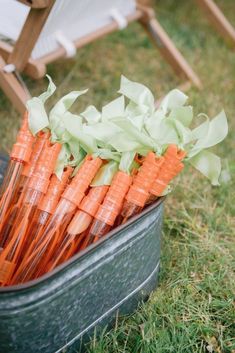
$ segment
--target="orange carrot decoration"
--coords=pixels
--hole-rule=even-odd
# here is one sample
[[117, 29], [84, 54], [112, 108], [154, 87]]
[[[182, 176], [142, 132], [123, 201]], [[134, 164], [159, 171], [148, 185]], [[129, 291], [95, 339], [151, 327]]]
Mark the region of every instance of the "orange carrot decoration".
[[63, 237], [63, 239], [52, 256], [46, 268], [46, 271], [52, 270], [59, 264], [67, 260], [71, 256], [73, 252], [76, 248], [78, 244], [77, 237], [82, 234], [87, 230], [91, 223], [95, 215], [107, 192], [109, 187], [106, 185], [99, 186], [90, 188], [88, 195], [84, 197], [79, 207], [79, 209], [74, 216], [67, 229], [66, 233]]
[[50, 138], [50, 134], [49, 131], [43, 132], [44, 131], [40, 131], [37, 135], [36, 140], [34, 144], [32, 154], [28, 164], [26, 163], [23, 168], [22, 172], [22, 176], [24, 176], [26, 180], [25, 181], [29, 179], [32, 175], [35, 169], [37, 163], [43, 150], [45, 145], [49, 139]]
[[[87, 196], [83, 200], [80, 206], [80, 209], [77, 214], [77, 219], [75, 219], [73, 224], [71, 224], [71, 228], [69, 229], [71, 233], [75, 230], [74, 226], [78, 225], [78, 219], [85, 217], [86, 221], [82, 223], [87, 225], [80, 228], [80, 235], [75, 241], [74, 244], [74, 251], [85, 249], [84, 248], [89, 245], [89, 239], [88, 235], [90, 227], [98, 210], [102, 203], [106, 194], [109, 189], [109, 186], [105, 185], [100, 186], [92, 187], [89, 192]], [[81, 224], [81, 220], [79, 223]]]
[[131, 176], [124, 172], [119, 170], [114, 177], [107, 193], [102, 204], [99, 208], [95, 216], [95, 218], [91, 226], [88, 236], [90, 242], [94, 242], [107, 233], [112, 227], [120, 211], [126, 194], [130, 186], [132, 180]]
[[156, 178], [160, 168], [164, 160], [164, 157], [157, 157], [155, 153], [149, 152], [147, 156], [145, 157], [142, 165], [139, 169], [137, 175], [133, 178], [133, 182], [125, 198], [125, 200], [121, 214], [122, 219], [121, 223], [125, 223], [130, 217], [141, 212], [149, 197], [149, 191], [153, 182]]
[[98, 158], [93, 159], [92, 157], [88, 156], [69, 185], [67, 186], [53, 215], [42, 235], [38, 241], [33, 243], [34, 245], [31, 254], [24, 261], [24, 267], [22, 270], [24, 273], [20, 280], [25, 281], [37, 277], [40, 272], [44, 271], [47, 262], [53, 253], [56, 245], [60, 242], [65, 230], [73, 215], [76, 209], [85, 195], [85, 193], [95, 175], [102, 164], [102, 160]]
[[87, 196], [85, 196], [81, 203], [78, 210], [68, 228], [68, 232], [71, 234], [78, 234], [76, 235], [82, 234], [88, 229], [92, 222], [99, 208], [102, 203], [107, 192], [110, 186], [104, 185], [101, 186], [91, 187]]
[[27, 186], [27, 182], [32, 175], [36, 166], [36, 164], [43, 149], [46, 142], [49, 138], [50, 135], [49, 132], [39, 132], [35, 141], [29, 163], [26, 163], [23, 168], [20, 178], [18, 189], [11, 203], [13, 207], [10, 207], [4, 220], [4, 225], [0, 234], [0, 248], [3, 248], [6, 241], [11, 230], [17, 214], [22, 204], [23, 198], [25, 193], [24, 193], [23, 189], [25, 190]]
[[[42, 228], [46, 223], [49, 218], [54, 212], [58, 204], [60, 197], [65, 189], [69, 178], [72, 173], [73, 168], [69, 166], [65, 168], [60, 180], [54, 173], [51, 178], [49, 186], [47, 192], [40, 202], [36, 211], [33, 219], [32, 224], [29, 228], [28, 233], [24, 247], [22, 251], [24, 254], [24, 250], [28, 249], [28, 248], [32, 241], [32, 237], [34, 236], [36, 241], [37, 237], [35, 233], [40, 233], [40, 228]], [[44, 221], [42, 222], [37, 222], [39, 221], [39, 219]]]
[[0, 192], [0, 232], [4, 224], [4, 220], [9, 207], [18, 187], [21, 173], [22, 169], [24, 163], [28, 163], [31, 155], [34, 138], [29, 130], [28, 125], [28, 113], [26, 112], [23, 119], [22, 125], [18, 133], [16, 142], [13, 146], [10, 157], [11, 160], [2, 185]]
[[35, 212], [42, 195], [46, 193], [51, 175], [54, 169], [61, 147], [61, 145], [57, 143], [52, 145], [48, 142], [45, 146], [36, 166], [33, 174], [29, 181], [27, 189], [23, 200], [22, 207], [19, 211], [15, 221], [14, 225], [5, 245], [5, 247], [0, 255], [0, 283], [7, 284], [13, 273], [12, 273], [19, 258], [21, 250], [25, 240], [25, 236], [27, 233], [28, 226]]
[[[184, 167], [184, 163], [190, 163], [210, 180], [213, 185], [218, 185], [221, 166], [219, 157], [206, 150], [226, 138], [228, 131], [226, 116], [223, 111], [213, 119], [191, 130], [190, 126], [193, 116], [192, 107], [185, 105], [188, 97], [178, 90], [173, 90], [163, 99], [157, 109], [154, 104], [154, 98], [149, 89], [122, 76], [119, 92], [122, 96], [105, 105], [101, 113], [93, 106], [89, 106], [83, 113], [73, 114], [68, 110], [78, 97], [87, 91], [74, 91], [61, 98], [48, 115], [44, 105], [47, 99], [52, 95], [56, 88], [50, 77], [47, 91], [27, 102], [28, 111], [24, 115], [23, 122], [11, 153], [9, 167], [0, 190], [0, 286], [23, 283], [45, 274], [91, 244], [96, 242], [119, 224], [123, 224], [131, 217], [140, 213], [145, 206], [168, 192], [168, 185]], [[54, 175], [63, 172], [60, 180]], [[157, 155], [155, 151], [163, 151], [162, 156]], [[53, 145], [50, 141], [58, 142]]]
[[177, 146], [173, 144], [172, 143], [167, 149], [164, 155], [164, 162], [161, 167], [158, 175], [151, 187], [150, 192], [151, 195], [149, 201], [153, 201], [157, 198], [161, 196], [163, 192], [166, 188], [172, 179], [178, 175], [184, 167], [184, 165], [181, 161], [183, 160], [186, 155], [186, 152], [182, 150], [179, 150]]
[[65, 169], [60, 180], [55, 174], [52, 175], [48, 189], [46, 194], [40, 202], [32, 220], [31, 224], [28, 229], [25, 237], [25, 241], [21, 251], [21, 257], [19, 260], [19, 266], [11, 282], [12, 283], [16, 282], [20, 282], [20, 278], [16, 277], [21, 273], [21, 269], [24, 265], [23, 259], [28, 257], [32, 250], [34, 245], [39, 239], [50, 217], [54, 212], [59, 201], [60, 197], [64, 190], [67, 184], [69, 178], [74, 168], [68, 166]]

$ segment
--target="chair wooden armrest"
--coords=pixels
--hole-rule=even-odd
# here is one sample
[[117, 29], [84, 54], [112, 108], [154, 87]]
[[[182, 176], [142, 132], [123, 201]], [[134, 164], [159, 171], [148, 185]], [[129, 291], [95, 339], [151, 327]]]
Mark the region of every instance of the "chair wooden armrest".
[[[54, 4], [56, 0], [47, 0], [48, 4], [47, 8], [31, 8], [28, 15], [20, 34], [12, 52], [8, 58], [8, 63], [13, 64], [17, 71], [23, 71], [28, 61], [35, 44], [47, 19]], [[40, 2], [39, 0], [36, 2]]]
[[45, 8], [49, 6], [51, 2], [51, 0], [16, 0], [32, 8]]

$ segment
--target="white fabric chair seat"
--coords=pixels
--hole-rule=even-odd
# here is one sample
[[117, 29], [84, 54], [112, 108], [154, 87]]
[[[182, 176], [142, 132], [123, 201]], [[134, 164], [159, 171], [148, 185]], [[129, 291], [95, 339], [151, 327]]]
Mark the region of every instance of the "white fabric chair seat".
[[[31, 56], [33, 59], [37, 59], [57, 49], [60, 45], [56, 38], [56, 33], [60, 32], [71, 41], [78, 39], [95, 31], [112, 22], [113, 20], [111, 13], [114, 8], [119, 11], [121, 15], [125, 16], [132, 14], [136, 8], [135, 0], [57, 0], [34, 48]], [[15, 41], [17, 40], [30, 8], [14, 0], [0, 0], [0, 35]]]

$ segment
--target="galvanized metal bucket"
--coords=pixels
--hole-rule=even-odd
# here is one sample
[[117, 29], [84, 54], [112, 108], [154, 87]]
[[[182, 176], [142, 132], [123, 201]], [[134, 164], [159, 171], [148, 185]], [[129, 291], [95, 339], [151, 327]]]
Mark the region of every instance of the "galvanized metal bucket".
[[140, 301], [145, 300], [156, 286], [159, 268], [161, 231], [163, 211], [163, 200], [161, 199], [154, 204], [148, 207], [139, 215], [135, 217], [125, 224], [112, 231], [105, 237], [95, 244], [75, 256], [52, 272], [38, 279], [22, 285], [0, 288], [0, 353], [52, 353], [64, 351], [71, 352], [79, 346], [82, 338], [91, 336], [96, 326], [101, 328], [112, 322], [115, 318], [117, 311], [121, 314], [131, 313], [137, 306]]

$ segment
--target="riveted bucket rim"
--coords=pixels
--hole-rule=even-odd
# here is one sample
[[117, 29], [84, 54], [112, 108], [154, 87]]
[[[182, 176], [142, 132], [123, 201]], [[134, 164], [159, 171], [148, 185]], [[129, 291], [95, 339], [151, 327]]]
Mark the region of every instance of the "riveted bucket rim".
[[136, 221], [140, 219], [149, 213], [156, 208], [158, 208], [165, 200], [166, 196], [163, 196], [148, 206], [139, 214], [134, 216], [124, 224], [117, 227], [109, 232], [106, 236], [102, 238], [94, 244], [91, 245], [87, 248], [81, 251], [70, 259], [64, 263], [60, 265], [53, 270], [47, 273], [36, 279], [27, 282], [22, 284], [15, 285], [4, 287], [0, 287], [0, 294], [9, 294], [19, 292], [25, 290], [30, 289], [52, 278], [57, 275], [61, 272], [68, 266], [72, 264], [78, 260], [83, 258], [87, 256], [88, 254], [96, 249], [99, 249], [102, 245], [104, 243], [108, 241], [116, 234], [128, 227]]

